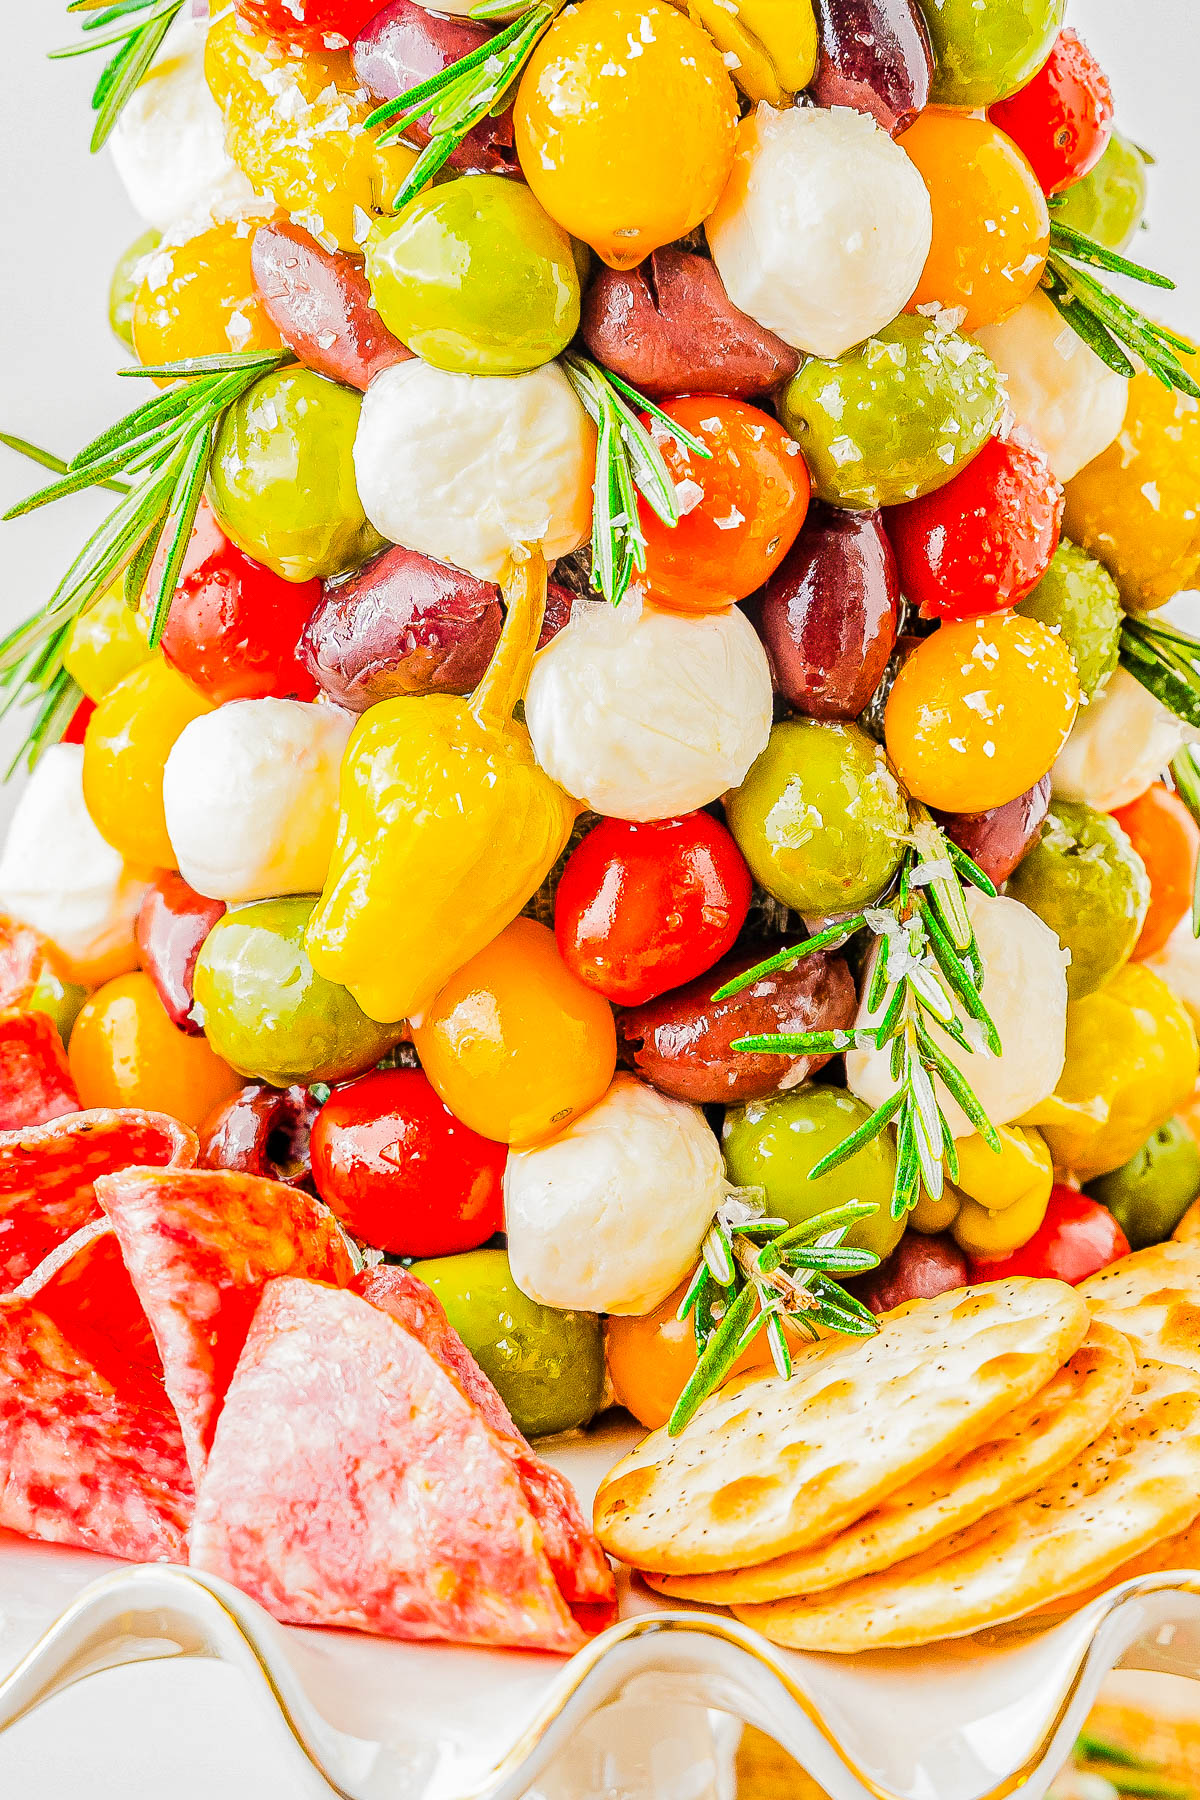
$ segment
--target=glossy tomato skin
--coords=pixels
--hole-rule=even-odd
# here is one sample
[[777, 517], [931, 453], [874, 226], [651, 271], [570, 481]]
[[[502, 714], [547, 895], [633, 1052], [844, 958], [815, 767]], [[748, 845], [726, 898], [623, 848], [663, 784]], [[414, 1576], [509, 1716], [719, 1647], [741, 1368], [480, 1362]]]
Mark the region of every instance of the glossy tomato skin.
[[1023, 89], [990, 108], [989, 119], [1011, 137], [1026, 157], [1046, 195], [1058, 194], [1088, 174], [1103, 154], [1112, 132], [1113, 96], [1107, 76], [1097, 60], [1072, 29], [1061, 31], [1046, 63]]
[[749, 869], [730, 832], [706, 813], [696, 812], [680, 818], [644, 823], [605, 818], [584, 838], [567, 861], [556, 896], [555, 931], [560, 955], [569, 970], [581, 981], [617, 1005], [639, 1005], [703, 973], [731, 948], [746, 917], [753, 889]]
[[315, 681], [298, 656], [298, 639], [323, 594], [319, 580], [289, 582], [243, 553], [227, 539], [206, 501], [199, 509], [163, 635], [162, 648], [167, 660], [211, 702], [271, 697], [313, 700], [318, 690]]
[[1050, 565], [1059, 537], [1065, 495], [1040, 447], [1029, 438], [1017, 435], [989, 440], [974, 459], [944, 487], [886, 513], [887, 530], [895, 550], [902, 590], [925, 616], [958, 621], [1014, 606], [1032, 590]]
[[344, 49], [361, 31], [379, 9], [379, 0], [237, 0], [236, 13], [252, 28], [294, 45], [318, 51]]
[[1129, 1253], [1130, 1246], [1124, 1233], [1109, 1209], [1073, 1188], [1058, 1183], [1052, 1189], [1045, 1217], [1037, 1232], [1025, 1245], [1010, 1255], [996, 1260], [972, 1260], [972, 1280], [976, 1282], [1021, 1277], [1056, 1279], [1074, 1286]]
[[375, 1070], [335, 1090], [316, 1119], [310, 1145], [313, 1178], [320, 1196], [354, 1236], [388, 1254], [424, 1257], [447, 1255], [477, 1248], [503, 1227], [502, 1185], [507, 1146], [478, 1136], [449, 1111], [420, 1069]]
[[68, 723], [60, 741], [69, 744], [83, 744], [86, 733], [87, 725], [95, 709], [95, 702], [83, 695], [76, 707]]

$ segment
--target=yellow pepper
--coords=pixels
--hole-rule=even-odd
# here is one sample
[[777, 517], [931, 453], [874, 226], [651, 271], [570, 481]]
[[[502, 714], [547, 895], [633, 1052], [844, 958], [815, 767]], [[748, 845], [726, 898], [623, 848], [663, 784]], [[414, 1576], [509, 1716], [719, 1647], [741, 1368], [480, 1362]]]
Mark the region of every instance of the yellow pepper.
[[709, 33], [720, 51], [737, 59], [731, 70], [735, 83], [750, 100], [780, 107], [788, 105], [792, 95], [807, 87], [815, 74], [818, 55], [818, 33], [811, 0], [713, 0], [688, 0], [687, 10], [692, 19]]
[[1095, 992], [1068, 1004], [1065, 1062], [1055, 1093], [1020, 1120], [1021, 1125], [1037, 1124], [1046, 1140], [1056, 1167], [1086, 1182], [1127, 1162], [1151, 1134], [1186, 1102], [1196, 1082], [1200, 1053], [1190, 1017], [1176, 995], [1143, 963], [1129, 962]]
[[63, 650], [63, 665], [89, 699], [97, 703], [127, 675], [154, 655], [148, 643], [148, 626], [140, 611], [125, 604], [121, 582], [117, 582], [74, 619]]
[[1007, 1255], [1032, 1239], [1044, 1219], [1054, 1179], [1053, 1162], [1044, 1139], [1036, 1131], [1003, 1126], [997, 1129], [1002, 1149], [995, 1153], [978, 1134], [956, 1141], [959, 1161], [958, 1184], [965, 1196], [950, 1230], [967, 1254], [985, 1260]]
[[526, 684], [544, 613], [545, 562], [536, 548], [514, 563], [506, 593], [508, 609], [499, 644], [481, 683], [470, 699], [442, 694], [392, 699], [370, 708], [352, 732], [342, 766], [339, 831], [327, 883], [308, 927], [307, 948], [317, 973], [348, 988], [363, 1011], [380, 1022], [420, 1015], [452, 974], [492, 941], [518, 914], [543, 881], [567, 843], [578, 807], [537, 765], [527, 730], [511, 716]]

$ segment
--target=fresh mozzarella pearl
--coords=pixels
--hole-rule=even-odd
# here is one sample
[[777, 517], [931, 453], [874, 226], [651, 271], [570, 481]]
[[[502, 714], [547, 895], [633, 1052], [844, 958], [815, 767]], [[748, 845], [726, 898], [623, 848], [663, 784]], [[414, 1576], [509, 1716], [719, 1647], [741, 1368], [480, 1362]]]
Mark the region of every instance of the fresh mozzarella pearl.
[[477, 376], [438, 370], [415, 358], [382, 371], [371, 384], [363, 402], [354, 453], [358, 490], [370, 522], [388, 539], [493, 581], [502, 580], [512, 551], [522, 544], [541, 544], [548, 562], [580, 546], [590, 531], [595, 448], [595, 433], [564, 372], [554, 362], [517, 377]]
[[1127, 380], [1107, 367], [1059, 314], [1047, 296], [1038, 291], [1010, 316], [973, 334], [1006, 381], [1008, 402], [1018, 424], [1027, 429], [1043, 448], [1058, 479], [1065, 482], [1110, 445], [1120, 431], [1127, 402]]
[[556, 1308], [639, 1315], [648, 1312], [690, 1272], [709, 1224], [725, 1192], [722, 1155], [700, 1108], [666, 1097], [630, 1075], [618, 1075], [603, 1099], [556, 1137], [527, 1150], [509, 1152], [504, 1183], [509, 1258], [516, 1283], [531, 1299]]
[[631, 595], [616, 609], [603, 602], [577, 602], [570, 622], [537, 657], [526, 694], [525, 717], [539, 763], [566, 791], [599, 813], [639, 822], [677, 816], [707, 804], [741, 782], [768, 740], [772, 716], [771, 678], [764, 650], [748, 619], [736, 606], [721, 614], [689, 615], [640, 607]]
[[97, 981], [132, 965], [132, 956], [123, 960], [131, 945], [135, 916], [148, 886], [101, 836], [83, 803], [83, 746], [61, 744], [47, 750], [36, 765], [18, 801], [0, 860], [0, 910], [41, 932], [58, 950], [72, 978]]
[[[1066, 976], [1067, 955], [1054, 932], [1039, 917], [1013, 898], [990, 898], [974, 889], [965, 895], [984, 970], [982, 997], [999, 1034], [1002, 1050], [998, 1058], [983, 1045], [967, 1053], [933, 1025], [933, 1035], [970, 1086], [992, 1123], [999, 1126], [1018, 1118], [1054, 1091], [1064, 1064], [1067, 997]], [[848, 1087], [874, 1108], [893, 1094], [889, 1047], [854, 1049], [845, 1056]], [[935, 1084], [939, 1101], [955, 1137], [971, 1134], [975, 1128], [939, 1081]], [[857, 1024], [875, 1023], [881, 1013], [869, 1011], [863, 999]], [[969, 1037], [975, 1035], [969, 1022], [965, 1022]]]
[[334, 706], [271, 698], [232, 701], [192, 721], [178, 737], [165, 766], [163, 792], [167, 828], [182, 876], [199, 894], [233, 903], [280, 895], [320, 891], [324, 883], [336, 834], [341, 760], [355, 717]]
[[793, 108], [780, 112], [763, 103], [739, 127], [737, 153], [730, 179], [705, 227], [713, 258], [731, 299], [745, 312], [793, 346], [821, 357], [836, 357], [894, 320], [914, 291], [931, 245], [933, 211], [925, 185], [910, 158], [868, 115], [846, 108]]
[[1195, 1027], [1200, 1031], [1200, 941], [1194, 936], [1190, 912], [1179, 923], [1163, 948], [1145, 960], [1145, 966], [1157, 974], [1171, 989], [1187, 1010]]
[[1052, 771], [1052, 789], [1057, 798], [1082, 802], [1105, 813], [1131, 802], [1162, 774], [1182, 745], [1196, 735], [1123, 668], [1117, 667], [1103, 693], [1081, 712]]
[[256, 200], [250, 184], [225, 150], [224, 121], [205, 79], [204, 60], [207, 20], [193, 17], [185, 6], [169, 31], [148, 74], [126, 104], [109, 141], [116, 168], [134, 208], [149, 224], [165, 231], [183, 218], [233, 210]]

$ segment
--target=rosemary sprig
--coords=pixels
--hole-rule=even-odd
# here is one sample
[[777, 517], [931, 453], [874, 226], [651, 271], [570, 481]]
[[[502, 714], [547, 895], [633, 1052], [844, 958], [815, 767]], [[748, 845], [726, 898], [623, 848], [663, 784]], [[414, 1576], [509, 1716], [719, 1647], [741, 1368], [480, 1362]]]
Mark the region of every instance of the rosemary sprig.
[[967, 855], [946, 838], [925, 809], [914, 804], [912, 842], [902, 862], [896, 896], [886, 905], [867, 909], [743, 973], [719, 990], [722, 998], [742, 990], [776, 968], [792, 966], [806, 954], [842, 942], [865, 924], [879, 940], [867, 990], [868, 1009], [878, 1022], [842, 1030], [762, 1034], [734, 1039], [732, 1048], [748, 1053], [835, 1054], [856, 1046], [889, 1047], [892, 1093], [860, 1126], [813, 1167], [810, 1180], [841, 1166], [893, 1124], [896, 1131], [897, 1162], [891, 1204], [892, 1217], [900, 1218], [916, 1204], [923, 1187], [933, 1198], [942, 1195], [946, 1171], [953, 1180], [958, 1165], [954, 1137], [934, 1085], [938, 1079], [985, 1141], [998, 1151], [1000, 1139], [972, 1088], [934, 1035], [936, 1028], [967, 1053], [984, 1046], [994, 1055], [1000, 1052], [999, 1036], [981, 998], [982, 967], [964, 900], [963, 881], [992, 897], [996, 888]]
[[[50, 451], [12, 434], [0, 432], [0, 443], [44, 468], [59, 474], [67, 474], [71, 465]], [[129, 484], [119, 481], [107, 480], [95, 484], [109, 491], [124, 494], [129, 492]]]
[[683, 448], [708, 460], [713, 452], [623, 380], [585, 357], [569, 351], [562, 359], [563, 367], [580, 401], [597, 429], [592, 546], [592, 585], [614, 605], [621, 601], [635, 572], [642, 573], [646, 566], [646, 544], [639, 520], [637, 495], [640, 491], [659, 518], [669, 526], [677, 525], [680, 515], [676, 487], [650, 430], [643, 426], [636, 413], [645, 410], [657, 426]]
[[853, 1202], [792, 1226], [784, 1219], [765, 1217], [762, 1202], [736, 1193], [720, 1207], [705, 1238], [701, 1258], [677, 1314], [681, 1321], [691, 1316], [699, 1360], [667, 1423], [670, 1436], [682, 1430], [705, 1398], [719, 1386], [760, 1330], [766, 1330], [776, 1371], [786, 1380], [794, 1367], [785, 1324], [813, 1339], [821, 1326], [854, 1336], [872, 1336], [878, 1329], [874, 1315], [833, 1278], [863, 1272], [878, 1265], [873, 1252], [842, 1246], [851, 1225], [879, 1210], [873, 1203]]
[[1172, 625], [1154, 621], [1144, 615], [1127, 615], [1121, 627], [1120, 642], [1120, 659], [1122, 666], [1165, 706], [1191, 727], [1200, 728], [1200, 641]]
[[66, 9], [71, 13], [87, 12], [80, 29], [92, 35], [74, 44], [49, 53], [52, 59], [65, 59], [118, 45], [96, 81], [91, 105], [97, 116], [89, 148], [94, 152], [102, 148], [128, 100], [139, 85], [182, 6], [184, 0], [119, 0], [96, 11], [92, 0], [77, 0]]
[[1137, 372], [1130, 351], [1165, 385], [1200, 399], [1200, 386], [1179, 362], [1179, 354], [1194, 351], [1192, 342], [1149, 320], [1085, 270], [1091, 266], [1161, 289], [1174, 290], [1174, 281], [1107, 248], [1074, 228], [1054, 219], [1051, 224], [1049, 257], [1043, 279], [1044, 289], [1063, 318], [1109, 367], [1128, 379]]
[[[555, 17], [565, 0], [537, 0], [485, 43], [432, 76], [375, 109], [365, 121], [368, 128], [384, 127], [378, 140], [382, 145], [397, 141], [419, 118], [430, 115], [430, 136], [392, 203], [397, 212], [445, 163], [470, 131], [490, 115], [500, 112], [539, 39]], [[484, 4], [472, 9], [471, 17], [485, 19], [508, 9], [504, 4]]]
[[201, 357], [174, 363], [120, 370], [121, 375], [172, 378], [172, 385], [129, 413], [73, 458], [58, 480], [30, 495], [3, 515], [10, 520], [89, 487], [109, 486], [120, 476], [119, 501], [85, 543], [43, 608], [0, 640], [0, 687], [9, 689], [8, 706], [24, 695], [40, 702], [35, 722], [21, 754], [33, 761], [70, 719], [70, 685], [61, 657], [74, 619], [122, 575], [127, 602], [136, 606], [156, 556], [163, 557], [151, 607], [150, 645], [161, 638], [207, 475], [216, 429], [226, 410], [265, 374], [295, 359], [288, 350]]

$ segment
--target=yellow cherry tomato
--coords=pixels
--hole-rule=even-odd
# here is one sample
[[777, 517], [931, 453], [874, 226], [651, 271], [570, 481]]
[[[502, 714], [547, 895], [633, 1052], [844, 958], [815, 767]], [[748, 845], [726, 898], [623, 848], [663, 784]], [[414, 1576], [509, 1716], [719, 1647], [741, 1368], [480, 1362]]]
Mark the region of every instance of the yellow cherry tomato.
[[720, 53], [702, 27], [664, 0], [584, 0], [562, 12], [535, 49], [521, 79], [514, 108], [516, 144], [524, 176], [547, 212], [615, 268], [631, 268], [656, 248], [686, 234], [712, 213], [732, 167], [738, 111], [737, 96]]
[[173, 1026], [148, 975], [136, 970], [108, 982], [86, 1000], [71, 1031], [68, 1060], [83, 1108], [137, 1108], [166, 1113], [192, 1128], [198, 1126], [209, 1112], [239, 1091], [244, 1080], [213, 1052], [204, 1036], [188, 1036]]
[[934, 235], [923, 273], [907, 311], [932, 303], [966, 310], [961, 329], [971, 331], [1004, 318], [1024, 302], [1038, 285], [1048, 255], [1050, 220], [1045, 197], [1027, 160], [1009, 137], [986, 119], [938, 108], [928, 108], [898, 140], [916, 166], [931, 196]]
[[[685, 1282], [646, 1316], [612, 1315], [605, 1321], [605, 1350], [608, 1369], [616, 1399], [645, 1427], [656, 1430], [667, 1422], [678, 1398], [696, 1366], [698, 1359], [691, 1319], [681, 1321], [675, 1316], [686, 1291]], [[773, 1362], [765, 1330], [759, 1332], [729, 1372], [726, 1380], [764, 1368]]]
[[1130, 962], [1117, 971], [1100, 989], [1068, 1005], [1065, 1066], [1054, 1093], [1020, 1121], [1038, 1126], [1048, 1145], [1056, 1167], [1084, 1183], [1127, 1162], [1155, 1130], [1188, 1102], [1195, 1086], [1200, 1059], [1195, 1030], [1181, 1001], [1146, 964]]
[[[1179, 591], [1196, 585], [1200, 570], [1200, 401], [1165, 386], [1144, 370], [1130, 381], [1124, 423], [1115, 441], [1067, 482], [1063, 533], [1111, 571], [1127, 608], [1147, 610], [1161, 605]], [[1180, 357], [1191, 376], [1200, 380], [1200, 352]]]
[[444, 1103], [465, 1124], [485, 1137], [518, 1145], [534, 1143], [562, 1129], [569, 1119], [593, 1106], [606, 1091], [615, 1069], [615, 1030], [610, 1005], [577, 979], [560, 959], [552, 931], [521, 916], [453, 976], [412, 1031], [423, 1069]]
[[153, 657], [148, 641], [148, 625], [141, 612], [125, 603], [121, 582], [117, 582], [73, 621], [63, 652], [63, 665], [89, 699], [98, 703], [122, 678]]
[[935, 1199], [923, 1188], [916, 1204], [909, 1212], [908, 1223], [915, 1230], [926, 1235], [936, 1235], [950, 1228], [957, 1216], [962, 1204], [962, 1196], [947, 1182], [941, 1196]]
[[1067, 739], [1079, 704], [1079, 684], [1070, 653], [1060, 637], [1039, 622], [1008, 611], [978, 619], [944, 624], [909, 655], [896, 680], [886, 707], [885, 731], [888, 754], [903, 784], [914, 797], [947, 812], [977, 812], [1007, 803], [1035, 784], [1051, 767]]
[[956, 1141], [959, 1163], [958, 1184], [965, 1196], [950, 1229], [955, 1239], [970, 1256], [985, 1260], [1006, 1255], [1028, 1242], [1043, 1223], [1054, 1180], [1053, 1161], [1044, 1139], [1034, 1130], [1000, 1126], [1001, 1151], [993, 1151], [979, 1134]]
[[226, 121], [226, 148], [257, 193], [272, 199], [315, 236], [357, 254], [362, 214], [387, 210], [417, 155], [404, 145], [381, 146], [363, 123], [375, 104], [357, 82], [348, 51], [299, 50], [271, 37], [248, 30], [232, 8], [217, 15], [208, 32], [205, 60], [205, 77]]
[[101, 834], [128, 862], [148, 867], [176, 868], [175, 857], [166, 829], [162, 790], [164, 768], [171, 749], [186, 725], [214, 708], [158, 654], [123, 678], [98, 704], [87, 726], [84, 744], [83, 790], [88, 811]]
[[251, 243], [259, 222], [256, 218], [220, 222], [175, 246], [156, 250], [134, 298], [132, 318], [133, 348], [141, 364], [149, 365], [212, 354], [272, 349], [283, 343], [258, 295], [251, 267]]

